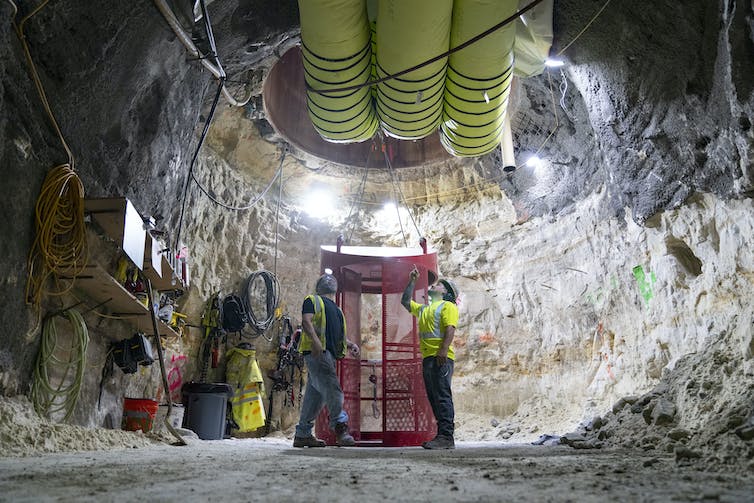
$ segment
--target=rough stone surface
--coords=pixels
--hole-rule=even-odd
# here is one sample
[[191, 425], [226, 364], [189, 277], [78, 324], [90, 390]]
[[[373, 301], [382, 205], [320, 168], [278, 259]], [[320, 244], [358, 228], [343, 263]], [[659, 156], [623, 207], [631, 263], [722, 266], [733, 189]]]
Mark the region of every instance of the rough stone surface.
[[[360, 193], [361, 171], [285, 155], [282, 192], [274, 179], [283, 150], [264, 121], [258, 94], [243, 110], [221, 106], [194, 169], [195, 176], [215, 199], [242, 207], [270, 188], [250, 210], [227, 211], [212, 203], [193, 182], [182, 201], [190, 163], [215, 90], [210, 77], [184, 50], [152, 4], [50, 2], [26, 24], [26, 35], [55, 115], [76, 159], [76, 168], [89, 196], [125, 196], [175, 238], [184, 201], [182, 238], [190, 244], [193, 284], [180, 306], [198, 327], [202, 308], [212, 291], [238, 291], [250, 271], [275, 270], [281, 284], [281, 310], [295, 318], [320, 269], [318, 247], [345, 233], [353, 244], [413, 246], [424, 235], [439, 254], [441, 273], [455, 279], [462, 291], [454, 389], [459, 416], [458, 432], [470, 439], [534, 440], [544, 435], [566, 434], [599, 415], [602, 424], [566, 437], [582, 448], [619, 446], [675, 456], [679, 463], [746, 471], [752, 468], [751, 426], [754, 380], [751, 291], [754, 274], [752, 199], [754, 143], [754, 27], [751, 1], [613, 2], [576, 41], [571, 42], [603, 4], [589, 0], [556, 2], [556, 51], [564, 48], [565, 70], [519, 82], [513, 114], [515, 139], [521, 161], [536, 150], [547, 162], [542, 170], [522, 166], [511, 175], [501, 175], [496, 153], [481, 159], [369, 174], [365, 191]], [[34, 238], [33, 206], [46, 171], [66, 158], [41, 108], [10, 23], [0, 24], [0, 164], [5, 167], [1, 249], [5, 266], [0, 293], [7, 330], [0, 353], [0, 392], [4, 397], [28, 392], [39, 341], [39, 321], [45, 312], [75, 303], [73, 298], [47, 299], [40, 313], [25, 307], [26, 256]], [[248, 83], [233, 92], [256, 91], [278, 49], [296, 41], [296, 2], [211, 2], [219, 50], [227, 58], [229, 75]], [[86, 314], [92, 337], [88, 371], [74, 423], [87, 426], [117, 424], [121, 396], [158, 394], [156, 368], [105, 380], [105, 409], [97, 409], [100, 374], [110, 340], [128, 335], [121, 323]], [[320, 185], [332, 188], [339, 214], [323, 221], [307, 215], [303, 196]], [[193, 327], [168, 357], [185, 357], [185, 379], [194, 378], [200, 330]], [[375, 208], [397, 194], [396, 183], [410, 207], [401, 219]], [[274, 367], [277, 341], [255, 339], [263, 369]], [[676, 408], [671, 423], [652, 415], [665, 400]], [[278, 428], [288, 432], [296, 418], [295, 407], [284, 412]], [[11, 2], [0, 2], [0, 20], [11, 18]], [[221, 365], [209, 378], [222, 379]]]

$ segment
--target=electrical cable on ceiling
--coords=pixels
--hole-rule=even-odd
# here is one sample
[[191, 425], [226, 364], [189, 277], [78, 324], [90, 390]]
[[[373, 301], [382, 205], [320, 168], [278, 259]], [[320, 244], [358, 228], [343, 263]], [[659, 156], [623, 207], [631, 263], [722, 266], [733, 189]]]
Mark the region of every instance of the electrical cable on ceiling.
[[392, 80], [422, 68], [447, 57], [456, 52], [460, 51], [486, 37], [509, 24], [542, 2], [544, 0], [534, 0], [523, 8], [502, 21], [481, 33], [458, 45], [438, 55], [420, 63], [414, 66], [389, 75], [360, 84], [323, 90], [312, 89], [308, 84], [306, 86], [307, 90], [315, 93], [324, 95], [334, 93], [352, 91]]
[[226, 80], [227, 76], [221, 64], [217, 50], [213, 32], [205, 0], [200, 0], [203, 22], [210, 46], [210, 54], [214, 59], [220, 74], [220, 78], [224, 81]]
[[215, 112], [222, 88], [222, 82], [219, 83], [209, 114], [206, 120], [196, 148], [191, 160], [187, 177], [184, 187], [181, 208], [179, 216], [179, 221], [177, 229], [176, 237], [174, 241], [173, 250], [179, 250], [180, 244], [180, 239], [182, 228], [189, 187], [192, 180], [196, 181], [193, 172], [197, 157], [205, 139]]
[[[225, 78], [224, 71], [208, 61], [208, 57], [201, 53], [194, 43], [190, 35], [187, 34], [172, 10], [165, 0], [154, 0], [154, 2], [173, 31], [192, 57], [200, 61], [202, 65], [206, 68], [219, 80]], [[232, 96], [225, 86], [226, 79], [222, 84], [222, 93], [231, 104], [238, 107], [245, 106], [250, 100], [252, 96], [251, 91], [247, 98], [239, 102]], [[214, 41], [209, 43], [214, 47]]]
[[[41, 344], [37, 355], [31, 392], [31, 400], [37, 413], [41, 416], [55, 419], [56, 414], [64, 412], [63, 421], [69, 419], [79, 398], [83, 381], [89, 337], [85, 322], [81, 314], [74, 309], [68, 309], [60, 313], [49, 316], [44, 320]], [[70, 337], [70, 347], [64, 347], [55, 325], [55, 319], [58, 315], [67, 319], [70, 323], [73, 332]], [[53, 380], [58, 380], [57, 384], [53, 384]]]
[[[275, 311], [279, 302], [279, 283], [275, 274], [265, 270], [253, 272], [247, 279], [244, 286], [244, 295], [243, 299], [248, 317], [248, 323], [254, 331], [256, 336], [263, 335], [271, 325], [275, 317]], [[265, 318], [259, 318], [254, 310], [254, 304], [259, 305], [254, 300], [254, 295], [257, 290], [257, 284], [259, 279], [263, 280], [265, 287], [264, 305], [266, 314]], [[271, 342], [272, 338], [268, 339], [264, 338]]]
[[201, 135], [198, 143], [193, 155], [189, 168], [189, 173], [184, 188], [180, 214], [176, 237], [174, 244], [174, 249], [177, 250], [179, 245], [188, 193], [189, 185], [191, 181], [195, 182], [199, 189], [214, 203], [226, 209], [234, 211], [244, 211], [250, 209], [257, 204], [268, 191], [276, 179], [280, 178], [285, 157], [286, 149], [283, 149], [279, 167], [276, 173], [262, 192], [246, 205], [242, 206], [233, 206], [220, 201], [211, 194], [199, 181], [194, 173], [194, 167], [200, 150], [206, 138], [209, 128], [214, 116], [219, 99], [222, 83], [216, 93]]
[[573, 43], [581, 37], [594, 22], [602, 13], [609, 4], [611, 0], [606, 0], [602, 6], [590, 20], [586, 24], [578, 34], [565, 46], [557, 53], [557, 56], [561, 56]]

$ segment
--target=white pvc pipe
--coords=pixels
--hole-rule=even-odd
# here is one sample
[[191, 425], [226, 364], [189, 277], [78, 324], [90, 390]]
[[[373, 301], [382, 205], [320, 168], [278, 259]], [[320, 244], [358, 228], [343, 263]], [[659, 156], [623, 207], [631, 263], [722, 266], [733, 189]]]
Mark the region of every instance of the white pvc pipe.
[[[196, 58], [200, 58], [201, 54], [193, 42], [190, 36], [186, 33], [170, 7], [165, 0], [154, 0], [155, 4], [162, 14], [171, 28], [190, 54]], [[217, 79], [221, 79], [222, 71], [205, 58], [199, 59], [203, 66], [209, 70]], [[238, 102], [228, 91], [223, 82], [223, 87], [222, 91], [228, 101], [235, 106], [244, 106], [249, 102], [251, 95], [242, 102]]]
[[503, 170], [507, 172], [515, 171], [516, 167], [512, 136], [510, 121], [510, 116], [508, 113], [503, 124], [501, 147], [502, 161]]

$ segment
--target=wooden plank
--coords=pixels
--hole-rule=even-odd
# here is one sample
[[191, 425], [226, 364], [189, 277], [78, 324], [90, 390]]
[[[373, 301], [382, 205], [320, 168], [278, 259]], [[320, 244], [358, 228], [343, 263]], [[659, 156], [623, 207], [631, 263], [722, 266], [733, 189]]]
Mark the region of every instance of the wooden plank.
[[[121, 316], [136, 328], [148, 334], [152, 334], [153, 330], [148, 308], [122, 286], [117, 281], [98, 265], [86, 265], [86, 267], [76, 279], [76, 287], [84, 291], [97, 303], [104, 303], [103, 307], [115, 316]], [[158, 319], [158, 328], [161, 336], [179, 336], [176, 332], [163, 321]]]

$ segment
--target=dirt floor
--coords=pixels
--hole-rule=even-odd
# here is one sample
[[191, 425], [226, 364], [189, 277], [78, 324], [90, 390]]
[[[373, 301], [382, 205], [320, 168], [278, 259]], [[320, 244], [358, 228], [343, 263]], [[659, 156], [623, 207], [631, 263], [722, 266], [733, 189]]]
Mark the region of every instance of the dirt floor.
[[139, 448], [69, 453], [55, 453], [16, 458], [0, 458], [0, 501], [298, 501], [574, 501], [581, 502], [630, 501], [754, 501], [754, 474], [709, 473], [678, 465], [673, 456], [656, 453], [618, 450], [577, 450], [564, 446], [513, 445], [496, 442], [459, 442], [455, 451], [428, 451], [420, 448], [330, 447], [318, 449], [293, 449], [289, 440], [280, 438], [210, 440], [188, 440], [189, 446], [154, 445]]

